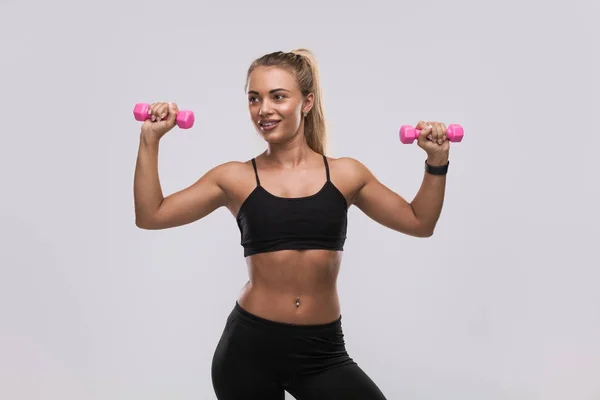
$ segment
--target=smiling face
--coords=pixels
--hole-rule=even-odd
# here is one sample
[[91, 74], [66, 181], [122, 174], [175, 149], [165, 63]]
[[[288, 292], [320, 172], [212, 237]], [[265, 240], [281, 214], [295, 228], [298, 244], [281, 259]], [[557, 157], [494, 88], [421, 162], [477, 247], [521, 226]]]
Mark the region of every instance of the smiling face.
[[309, 111], [312, 105], [314, 96], [310, 94], [304, 98], [293, 74], [286, 69], [274, 67], [256, 67], [249, 76], [247, 87], [248, 104], [250, 116], [256, 129], [268, 143], [281, 143], [289, 141], [303, 133], [303, 123], [304, 113]]

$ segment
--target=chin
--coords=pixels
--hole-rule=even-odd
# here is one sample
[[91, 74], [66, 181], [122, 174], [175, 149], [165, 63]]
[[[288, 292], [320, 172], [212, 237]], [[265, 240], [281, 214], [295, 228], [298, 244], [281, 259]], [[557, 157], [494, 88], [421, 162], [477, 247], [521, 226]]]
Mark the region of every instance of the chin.
[[257, 126], [256, 129], [259, 134], [268, 142], [277, 143], [285, 140], [288, 135], [281, 131], [281, 129], [277, 129], [273, 131], [263, 131], [260, 126]]
[[261, 132], [263, 139], [268, 143], [277, 144], [285, 142], [288, 138], [286, 136], [275, 133], [267, 133]]

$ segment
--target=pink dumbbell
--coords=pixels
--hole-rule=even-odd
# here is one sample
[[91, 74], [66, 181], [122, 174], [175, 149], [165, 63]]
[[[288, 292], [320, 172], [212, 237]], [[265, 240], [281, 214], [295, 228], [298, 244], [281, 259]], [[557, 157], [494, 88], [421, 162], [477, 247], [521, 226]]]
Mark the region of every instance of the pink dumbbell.
[[[194, 125], [195, 119], [194, 112], [187, 110], [185, 111], [181, 111], [177, 114], [176, 123], [179, 128], [184, 129], [189, 129]], [[152, 117], [148, 112], [150, 105], [146, 103], [139, 103], [135, 105], [133, 112], [134, 116], [137, 121], [144, 121]]]
[[[400, 141], [405, 144], [411, 144], [419, 135], [421, 130], [416, 129], [409, 125], [403, 125], [400, 129]], [[464, 131], [461, 125], [456, 124], [452, 124], [447, 127], [446, 135], [448, 139], [452, 142], [461, 142], [464, 135]]]

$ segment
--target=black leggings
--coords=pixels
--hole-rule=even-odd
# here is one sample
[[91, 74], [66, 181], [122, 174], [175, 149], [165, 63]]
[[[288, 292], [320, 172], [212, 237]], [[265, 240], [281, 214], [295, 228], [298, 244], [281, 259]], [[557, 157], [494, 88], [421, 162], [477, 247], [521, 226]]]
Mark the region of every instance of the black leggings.
[[349, 356], [345, 348], [344, 336], [342, 330], [341, 318], [331, 323], [319, 325], [295, 325], [276, 322], [261, 318], [246, 311], [237, 303], [227, 319], [224, 330], [213, 357], [212, 366], [212, 382], [218, 400], [284, 400], [284, 389], [298, 400], [340, 399], [349, 400], [385, 400], [384, 396], [377, 386]]

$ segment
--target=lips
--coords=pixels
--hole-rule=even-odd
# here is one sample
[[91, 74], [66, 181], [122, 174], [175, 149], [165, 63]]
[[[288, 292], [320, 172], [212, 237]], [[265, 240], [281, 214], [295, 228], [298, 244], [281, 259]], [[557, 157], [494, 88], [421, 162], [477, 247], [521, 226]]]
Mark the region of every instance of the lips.
[[270, 126], [275, 125], [281, 121], [279, 120], [261, 120], [259, 123], [260, 126], [266, 127]]
[[267, 120], [263, 121], [260, 121], [259, 124], [261, 127], [263, 131], [268, 131], [272, 130], [276, 128], [280, 122], [279, 120]]

